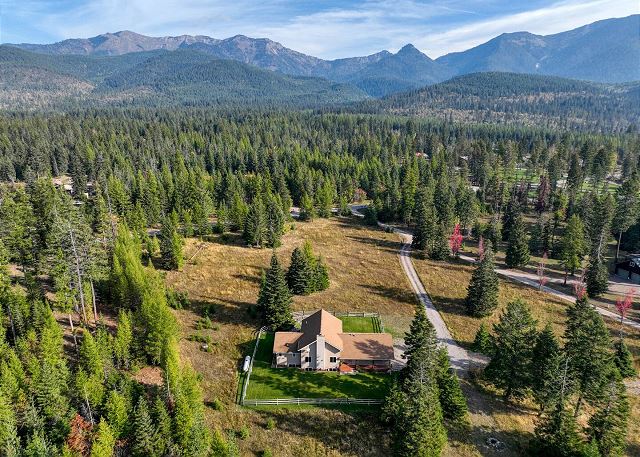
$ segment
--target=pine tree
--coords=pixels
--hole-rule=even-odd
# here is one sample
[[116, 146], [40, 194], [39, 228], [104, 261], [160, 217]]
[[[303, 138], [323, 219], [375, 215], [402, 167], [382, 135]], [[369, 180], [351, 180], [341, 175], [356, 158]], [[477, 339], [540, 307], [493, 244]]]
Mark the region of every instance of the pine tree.
[[509, 241], [511, 238], [511, 231], [516, 221], [521, 215], [521, 211], [519, 202], [516, 198], [512, 197], [509, 201], [507, 205], [506, 209], [503, 215], [501, 233], [502, 237], [502, 241]]
[[325, 180], [324, 184], [319, 188], [316, 195], [318, 206], [318, 215], [323, 218], [327, 218], [331, 216], [331, 211], [332, 213], [334, 195], [335, 191], [334, 187], [329, 180]]
[[636, 376], [637, 372], [635, 368], [632, 355], [628, 348], [623, 339], [619, 338], [614, 344], [614, 362], [620, 373], [623, 378], [631, 378]]
[[608, 457], [621, 456], [625, 454], [627, 434], [627, 427], [630, 411], [630, 406], [627, 398], [625, 386], [618, 374], [615, 372], [608, 382], [604, 391], [604, 395], [598, 399], [598, 409], [589, 420], [588, 435], [595, 440], [601, 456]]
[[496, 252], [500, 251], [499, 250], [499, 243], [502, 238], [502, 233], [501, 229], [500, 224], [497, 217], [492, 217], [489, 223], [484, 232], [484, 237], [491, 245]]
[[617, 189], [616, 202], [616, 207], [613, 219], [613, 229], [618, 235], [618, 239], [616, 253], [616, 260], [619, 255], [619, 251], [623, 233], [627, 231], [637, 220], [640, 212], [640, 179], [636, 170], [630, 178], [624, 181], [621, 186]]
[[495, 271], [493, 253], [490, 247], [486, 247], [483, 258], [473, 272], [468, 288], [468, 292], [465, 303], [468, 313], [473, 316], [480, 317], [489, 315], [498, 307], [498, 296], [499, 286], [498, 277]]
[[567, 272], [573, 276], [577, 270], [581, 268], [583, 259], [586, 252], [585, 230], [582, 222], [578, 215], [574, 214], [569, 220], [563, 237], [560, 242], [560, 258], [565, 271], [565, 284]]
[[585, 275], [585, 279], [588, 295], [595, 298], [605, 293], [608, 289], [608, 285], [609, 275], [607, 267], [602, 257], [598, 254], [597, 249], [594, 249], [589, 259], [589, 263]]
[[506, 252], [505, 263], [510, 268], [514, 268], [523, 267], [527, 265], [530, 259], [529, 246], [522, 216], [518, 215], [514, 220], [509, 233], [509, 242]]
[[280, 204], [275, 197], [270, 197], [266, 209], [266, 246], [272, 248], [276, 248], [280, 246], [284, 231], [285, 217]]
[[416, 380], [410, 382], [406, 388], [406, 393], [403, 400], [403, 404], [395, 420], [394, 433], [394, 455], [401, 457], [438, 457], [447, 441], [446, 431], [443, 424], [443, 419], [438, 396], [437, 386], [433, 382], [424, 384]]
[[485, 371], [486, 376], [498, 387], [504, 390], [504, 395], [507, 400], [513, 397], [520, 398], [525, 396], [531, 383], [532, 369], [532, 347], [531, 342], [536, 340], [536, 322], [532, 317], [528, 307], [523, 301], [517, 300], [508, 304], [506, 309], [502, 314], [498, 323], [494, 325], [494, 343], [495, 351]]
[[144, 397], [140, 397], [133, 414], [133, 438], [132, 447], [133, 455], [137, 457], [160, 457], [156, 450], [156, 444], [158, 437], [158, 432], [149, 412], [147, 402]]
[[434, 260], [444, 260], [448, 259], [451, 253], [449, 245], [449, 240], [447, 234], [445, 225], [441, 223], [437, 226], [431, 249], [430, 248], [429, 257]]
[[105, 410], [106, 418], [112, 430], [113, 434], [116, 439], [124, 435], [129, 425], [128, 420], [129, 420], [127, 398], [119, 392], [112, 390], [109, 394], [105, 404]]
[[316, 269], [315, 274], [316, 278], [315, 282], [316, 287], [316, 291], [322, 291], [327, 289], [330, 284], [328, 268], [322, 257], [318, 257], [316, 264]]
[[175, 218], [170, 216], [164, 218], [159, 237], [160, 237], [160, 249], [163, 265], [167, 270], [181, 269], [183, 264], [183, 244], [182, 239], [178, 233], [174, 221]]
[[302, 250], [297, 246], [292, 252], [290, 265], [286, 277], [288, 286], [291, 292], [296, 295], [307, 295], [312, 292], [311, 282], [313, 273], [307, 259]]
[[592, 404], [602, 395], [607, 383], [607, 378], [613, 368], [611, 344], [609, 332], [600, 316], [587, 301], [585, 296], [570, 306], [567, 312], [568, 316], [566, 329], [564, 335], [565, 345], [564, 349], [568, 360], [570, 377], [575, 384], [575, 388], [577, 392], [577, 399], [575, 409], [576, 417], [584, 400]]
[[455, 421], [462, 421], [466, 418], [467, 412], [467, 406], [465, 397], [461, 389], [459, 381], [457, 376], [450, 366], [448, 353], [445, 347], [438, 350], [438, 361], [437, 382], [439, 395], [439, 399], [444, 419]]
[[427, 316], [426, 311], [423, 305], [420, 304], [416, 306], [416, 310], [414, 316], [410, 325], [409, 332], [405, 334], [405, 338], [404, 338], [406, 349], [404, 354], [406, 358], [411, 358], [420, 350], [424, 348], [435, 348], [437, 343], [435, 334], [435, 330], [432, 325]]
[[311, 221], [316, 217], [316, 213], [313, 201], [309, 195], [305, 193], [302, 197], [300, 204], [300, 220], [305, 221]]
[[474, 340], [472, 344], [472, 350], [482, 354], [489, 355], [493, 354], [493, 343], [492, 338], [483, 321], [475, 335]]
[[532, 456], [547, 457], [572, 457], [587, 456], [583, 451], [585, 446], [582, 441], [575, 418], [565, 408], [562, 401], [552, 410], [541, 418], [538, 422], [535, 429], [535, 436], [530, 445], [530, 452]]
[[284, 273], [274, 252], [272, 256], [270, 268], [263, 274], [257, 303], [266, 325], [274, 331], [282, 329], [289, 329], [294, 323], [291, 311], [291, 296], [287, 284]]
[[250, 246], [263, 247], [267, 234], [267, 218], [261, 198], [255, 197], [249, 208], [245, 221], [244, 226], [243, 236], [246, 242]]
[[106, 420], [102, 419], [98, 425], [97, 434], [91, 449], [91, 457], [111, 457], [113, 456], [116, 438], [114, 434]]
[[415, 226], [412, 241], [412, 248], [424, 254], [429, 254], [436, 232], [436, 218], [432, 200], [427, 190], [421, 189], [417, 193], [414, 212]]
[[563, 368], [563, 359], [559, 344], [554, 334], [550, 324], [547, 324], [543, 330], [538, 334], [533, 348], [532, 357], [531, 374], [533, 397], [540, 407], [543, 410], [557, 403], [558, 388], [557, 383]]

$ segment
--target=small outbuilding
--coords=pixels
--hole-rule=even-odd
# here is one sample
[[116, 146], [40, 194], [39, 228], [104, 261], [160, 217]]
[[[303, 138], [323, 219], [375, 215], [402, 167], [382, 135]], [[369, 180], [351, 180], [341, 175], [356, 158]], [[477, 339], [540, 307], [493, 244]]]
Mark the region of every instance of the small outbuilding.
[[629, 256], [622, 261], [617, 263], [615, 270], [615, 274], [636, 284], [640, 284], [640, 254], [635, 254]]

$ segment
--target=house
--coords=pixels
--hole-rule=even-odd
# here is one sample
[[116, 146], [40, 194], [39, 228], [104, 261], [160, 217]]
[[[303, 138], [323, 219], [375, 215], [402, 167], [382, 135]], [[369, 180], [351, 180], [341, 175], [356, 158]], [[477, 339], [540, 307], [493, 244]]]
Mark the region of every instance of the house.
[[385, 371], [389, 369], [394, 358], [394, 353], [392, 335], [385, 333], [343, 333], [342, 321], [330, 313], [324, 310], [319, 310], [302, 321], [300, 332], [276, 332], [274, 337], [273, 356], [273, 367], [296, 367], [307, 370], [344, 371], [351, 371], [360, 368]]
[[636, 284], [640, 284], [640, 254], [635, 254], [629, 256], [624, 260], [616, 264], [615, 270], [615, 274]]

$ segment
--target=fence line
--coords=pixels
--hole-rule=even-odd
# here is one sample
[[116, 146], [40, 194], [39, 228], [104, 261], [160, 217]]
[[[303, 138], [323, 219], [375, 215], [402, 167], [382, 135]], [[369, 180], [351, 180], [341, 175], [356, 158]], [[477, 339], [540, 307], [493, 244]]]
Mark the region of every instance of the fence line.
[[249, 383], [249, 379], [252, 372], [252, 369], [259, 343], [262, 334], [266, 329], [266, 327], [261, 327], [258, 332], [256, 339], [256, 343], [254, 347], [253, 353], [250, 361], [249, 368], [246, 375], [243, 386], [240, 400], [240, 404], [244, 405], [245, 403], [246, 391]]
[[249, 400], [243, 399], [242, 405], [247, 406], [274, 405], [352, 405], [379, 405], [383, 403], [383, 399], [367, 399], [345, 398], [285, 398], [283, 399], [271, 399]]

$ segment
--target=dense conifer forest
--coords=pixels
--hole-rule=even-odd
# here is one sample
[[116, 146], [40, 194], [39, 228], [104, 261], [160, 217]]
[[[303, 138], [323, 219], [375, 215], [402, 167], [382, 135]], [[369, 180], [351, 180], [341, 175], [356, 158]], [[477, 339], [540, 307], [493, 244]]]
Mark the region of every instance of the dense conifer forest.
[[[640, 248], [639, 191], [640, 139], [632, 133], [611, 134], [569, 133], [550, 129], [348, 114], [246, 111], [118, 109], [54, 114], [6, 114], [0, 117], [0, 245], [0, 447], [3, 455], [47, 456], [174, 455], [238, 455], [234, 439], [221, 433], [227, 424], [206, 424], [202, 392], [197, 372], [178, 356], [178, 327], [171, 309], [183, 306], [186, 298], [165, 286], [161, 271], [182, 268], [182, 238], [229, 232], [242, 233], [247, 246], [277, 248], [292, 206], [300, 207], [302, 220], [349, 213], [349, 203], [369, 201], [366, 220], [404, 223], [414, 230], [414, 248], [420, 255], [436, 259], [448, 258], [452, 230], [484, 240], [486, 247], [467, 300], [471, 315], [492, 313], [497, 289], [492, 253], [505, 241], [508, 261], [517, 267], [527, 262], [531, 250], [561, 259], [568, 272], [589, 255], [586, 283], [589, 297], [601, 294], [606, 242], [616, 239], [628, 250]], [[538, 331], [524, 303], [511, 303], [495, 329], [496, 336], [478, 335], [478, 346], [492, 356], [487, 375], [508, 399], [534, 395], [544, 416], [532, 446], [539, 455], [622, 455], [628, 410], [621, 370], [612, 362], [613, 346], [599, 316], [587, 305], [586, 296], [571, 308], [565, 346], [561, 352], [553, 336]], [[420, 307], [408, 336], [408, 366], [393, 386], [383, 415], [392, 431], [396, 455], [438, 455], [447, 439], [443, 420], [462, 420], [467, 409], [446, 357], [437, 350], [433, 328]], [[278, 309], [267, 323], [276, 329], [290, 323], [289, 290], [302, 296], [328, 287], [329, 278], [322, 260], [306, 245], [292, 255], [292, 267], [286, 275], [275, 259], [263, 279], [259, 305]], [[542, 223], [528, 244], [522, 214], [537, 212]], [[573, 418], [586, 402], [591, 417], [582, 435]], [[528, 368], [536, 353], [549, 369], [535, 376]], [[628, 368], [628, 352], [620, 339], [617, 363]], [[524, 369], [515, 377], [508, 366], [517, 357]], [[571, 390], [557, 391], [558, 381], [570, 379]], [[574, 235], [561, 238], [559, 228], [568, 225]], [[149, 382], [141, 373], [157, 373], [158, 382]], [[585, 329], [593, 331], [594, 339], [585, 338]], [[571, 434], [567, 445], [561, 434]]]

